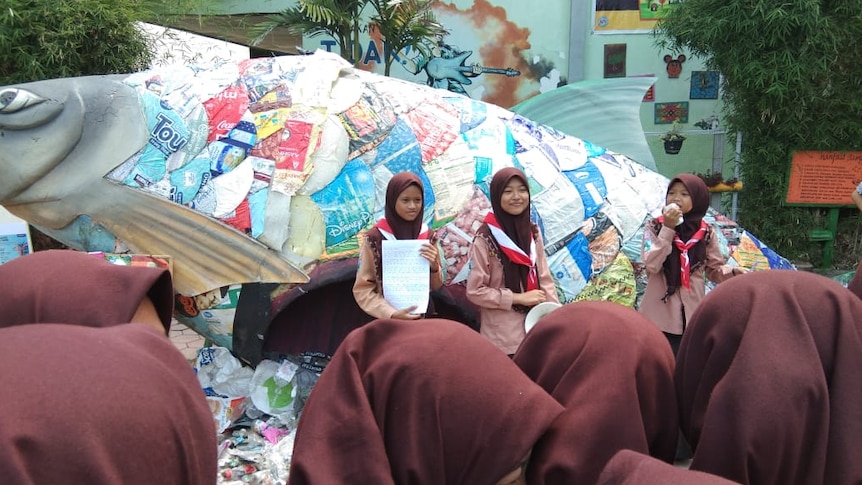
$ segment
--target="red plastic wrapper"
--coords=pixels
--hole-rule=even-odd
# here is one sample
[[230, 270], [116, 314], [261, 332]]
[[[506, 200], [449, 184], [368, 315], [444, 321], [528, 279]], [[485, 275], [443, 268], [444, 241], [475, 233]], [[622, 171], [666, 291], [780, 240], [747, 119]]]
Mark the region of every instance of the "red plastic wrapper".
[[220, 220], [246, 234], [251, 234], [251, 229], [252, 225], [248, 198], [246, 197], [234, 211], [234, 212], [227, 217], [221, 218]]
[[203, 104], [209, 119], [209, 133], [207, 141], [211, 142], [227, 135], [240, 121], [243, 115], [248, 109], [249, 105], [249, 101], [247, 89], [243, 86], [230, 86], [212, 98], [206, 100]]

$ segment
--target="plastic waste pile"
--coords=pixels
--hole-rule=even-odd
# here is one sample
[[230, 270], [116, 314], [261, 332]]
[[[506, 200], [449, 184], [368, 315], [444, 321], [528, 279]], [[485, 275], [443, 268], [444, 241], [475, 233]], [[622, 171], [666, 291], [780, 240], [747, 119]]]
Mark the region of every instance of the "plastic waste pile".
[[328, 361], [321, 353], [286, 357], [279, 361], [265, 360], [253, 369], [244, 365], [224, 347], [205, 347], [199, 350], [194, 367], [211, 408], [219, 440], [219, 467], [217, 484], [232, 484], [282, 485], [286, 483], [298, 417], [313, 386]]

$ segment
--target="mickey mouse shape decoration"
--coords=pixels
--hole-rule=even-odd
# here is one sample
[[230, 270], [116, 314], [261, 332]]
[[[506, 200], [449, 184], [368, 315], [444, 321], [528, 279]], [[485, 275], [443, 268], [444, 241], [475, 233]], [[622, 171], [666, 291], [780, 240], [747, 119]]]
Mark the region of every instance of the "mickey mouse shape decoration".
[[669, 78], [678, 78], [681, 72], [682, 68], [682, 64], [686, 59], [686, 55], [681, 54], [674, 60], [671, 55], [665, 55], [664, 58], [665, 63], [667, 64], [666, 69]]

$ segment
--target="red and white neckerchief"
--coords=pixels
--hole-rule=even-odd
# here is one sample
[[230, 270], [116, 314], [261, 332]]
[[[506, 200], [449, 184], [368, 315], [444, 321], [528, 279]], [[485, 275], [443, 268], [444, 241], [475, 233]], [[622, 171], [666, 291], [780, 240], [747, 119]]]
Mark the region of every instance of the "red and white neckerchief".
[[529, 269], [525, 291], [531, 291], [539, 288], [536, 267], [536, 245], [534, 239], [531, 234], [530, 243], [530, 255], [528, 256], [504, 231], [497, 220], [493, 212], [489, 212], [484, 218], [484, 222], [487, 223], [492, 235], [505, 255], [514, 263], [528, 267]]
[[[385, 218], [381, 218], [374, 226], [378, 229], [385, 239], [390, 240], [397, 240], [393, 233], [394, 232], [388, 222]], [[420, 229], [420, 233], [416, 239], [429, 239], [431, 232], [427, 224], [423, 223]]]
[[683, 287], [690, 290], [690, 260], [688, 251], [705, 237], [707, 230], [707, 226], [705, 221], [701, 220], [699, 229], [695, 233], [687, 242], [683, 243], [678, 233], [675, 233], [673, 242], [675, 246], [680, 252], [680, 281]]

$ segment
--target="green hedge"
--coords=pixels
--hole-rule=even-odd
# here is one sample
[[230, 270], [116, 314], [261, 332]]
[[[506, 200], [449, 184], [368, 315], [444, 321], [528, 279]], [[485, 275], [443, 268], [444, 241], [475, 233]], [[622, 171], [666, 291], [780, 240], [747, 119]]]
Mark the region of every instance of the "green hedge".
[[[657, 46], [678, 51], [686, 50], [705, 59], [710, 69], [720, 70], [724, 78], [722, 94], [726, 110], [724, 120], [729, 133], [743, 132], [743, 146], [740, 168], [745, 187], [739, 198], [739, 222], [780, 253], [792, 259], [819, 262], [821, 245], [807, 241], [807, 232], [825, 223], [825, 209], [783, 206], [786, 173], [793, 150], [862, 150], [862, 0], [686, 0], [658, 25], [654, 33]], [[840, 219], [836, 266], [854, 266], [861, 256], [855, 242], [859, 220], [855, 209], [845, 209]]]

